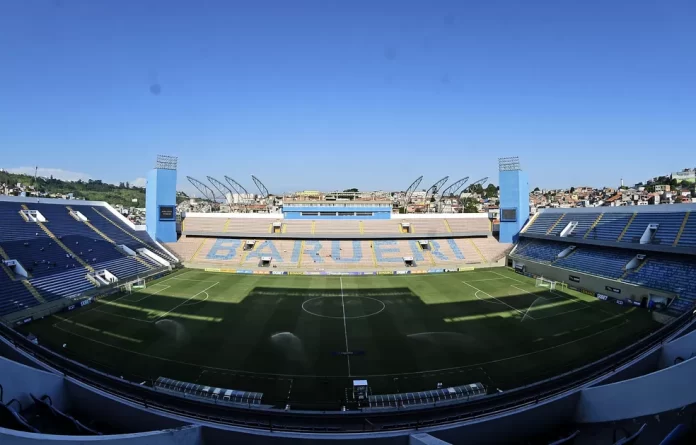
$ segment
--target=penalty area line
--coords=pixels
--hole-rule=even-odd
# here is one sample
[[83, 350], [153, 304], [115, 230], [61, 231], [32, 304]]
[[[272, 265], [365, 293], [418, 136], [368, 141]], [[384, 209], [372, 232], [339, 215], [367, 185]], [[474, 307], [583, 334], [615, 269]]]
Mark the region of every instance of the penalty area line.
[[161, 315], [156, 318], [158, 320], [164, 317], [178, 308], [184, 305], [188, 302], [196, 297], [201, 294], [206, 293], [206, 291], [219, 284], [219, 282], [217, 282], [199, 292], [173, 308]]
[[530, 315], [527, 315], [520, 310], [514, 307], [483, 291], [464, 281], [462, 281], [462, 283], [487, 296], [512, 309], [524, 317], [525, 316], [529, 317], [531, 319], [536, 319]]

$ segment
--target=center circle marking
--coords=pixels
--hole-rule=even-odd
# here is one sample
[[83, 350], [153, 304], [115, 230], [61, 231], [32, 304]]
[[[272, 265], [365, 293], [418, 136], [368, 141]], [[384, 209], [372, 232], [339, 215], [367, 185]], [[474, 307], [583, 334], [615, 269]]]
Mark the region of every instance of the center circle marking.
[[[386, 309], [386, 305], [382, 301], [371, 297], [359, 296], [350, 296], [348, 297], [343, 297], [345, 301], [345, 299], [365, 299], [374, 301], [380, 304], [381, 308], [371, 313], [357, 316], [345, 316], [345, 320], [346, 319], [356, 319], [365, 318], [377, 315]], [[302, 303], [302, 310], [307, 313], [316, 316], [325, 318], [336, 319], [343, 319], [344, 316], [333, 316], [321, 314], [308, 310], [305, 306], [309, 303], [316, 300], [327, 299], [337, 299], [342, 297], [332, 296], [320, 296], [322, 297], [317, 297], [307, 300]]]

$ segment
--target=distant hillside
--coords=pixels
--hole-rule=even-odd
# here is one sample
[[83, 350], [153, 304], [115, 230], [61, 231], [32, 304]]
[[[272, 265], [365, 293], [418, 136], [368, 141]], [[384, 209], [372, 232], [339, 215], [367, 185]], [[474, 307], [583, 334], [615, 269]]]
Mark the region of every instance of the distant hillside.
[[[18, 195], [22, 192], [26, 192], [27, 196], [37, 195], [41, 196], [64, 195], [72, 193], [75, 198], [98, 201], [105, 201], [113, 205], [121, 205], [127, 207], [145, 207], [145, 188], [131, 186], [127, 182], [116, 185], [104, 183], [100, 180], [76, 181], [65, 181], [53, 178], [46, 178], [38, 177], [35, 182], [33, 176], [0, 172], [0, 190], [7, 194]], [[22, 184], [18, 189], [17, 184]], [[131, 202], [137, 198], [137, 202]]]

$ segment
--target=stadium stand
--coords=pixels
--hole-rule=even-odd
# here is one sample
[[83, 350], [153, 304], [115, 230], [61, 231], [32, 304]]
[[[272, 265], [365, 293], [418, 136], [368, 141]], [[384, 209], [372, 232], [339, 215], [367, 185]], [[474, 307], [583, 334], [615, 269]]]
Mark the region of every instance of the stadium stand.
[[182, 236], [177, 242], [171, 243], [167, 243], [166, 247], [182, 261], [191, 261], [208, 238], [199, 238], [193, 237], [193, 238]]
[[251, 220], [232, 218], [226, 219], [226, 221], [222, 231], [234, 233], [263, 234], [267, 234], [271, 232], [271, 226], [273, 221], [269, 219], [251, 219]]
[[683, 257], [672, 258], [659, 254], [647, 258], [644, 265], [636, 270], [627, 274], [623, 281], [652, 288], [677, 292], [680, 297], [670, 307], [673, 311], [680, 312], [688, 310], [696, 303], [696, 269], [696, 259]]
[[36, 299], [21, 281], [13, 281], [8, 272], [4, 270], [0, 272], [0, 316], [6, 315], [15, 312], [33, 307], [41, 303], [40, 301]]
[[411, 223], [411, 233], [422, 235], [426, 235], [439, 234], [448, 232], [445, 223], [445, 219], [422, 219], [424, 220], [406, 221]]
[[321, 234], [340, 234], [344, 235], [349, 234], [355, 234], [359, 233], [359, 221], [353, 220], [317, 220], [314, 229], [314, 233]]
[[600, 276], [616, 279], [620, 278], [625, 271], [626, 266], [636, 254], [629, 251], [609, 251], [601, 249], [587, 248], [577, 248], [568, 256], [555, 261], [554, 265], [568, 269], [580, 271]]
[[[41, 212], [48, 220], [45, 225], [68, 246], [72, 251], [95, 269], [107, 269], [119, 278], [124, 278], [144, 272], [153, 268], [151, 264], [144, 260], [126, 256], [116, 248], [114, 241], [104, 235], [91, 224], [75, 220], [69, 213], [71, 208], [59, 205], [45, 204], [36, 204], [31, 207]], [[130, 245], [136, 248], [132, 239], [125, 239]], [[95, 220], [99, 217], [96, 213], [91, 214]]]
[[549, 263], [556, 261], [559, 254], [569, 246], [562, 243], [527, 240], [523, 240], [518, 245], [514, 252], [518, 256], [535, 260], [540, 262]]
[[[679, 205], [664, 211], [637, 208], [633, 211], [596, 209], [570, 210], [542, 212], [530, 222], [521, 234], [521, 238], [511, 257], [529, 259], [539, 263], [645, 287], [649, 289], [668, 291], [680, 297], [673, 300], [666, 313], [675, 316], [693, 307], [696, 302], [696, 285], [693, 279], [696, 274], [696, 257], [690, 255], [688, 250], [672, 250], [676, 247], [689, 247], [696, 244], [696, 221], [690, 217], [692, 206]], [[568, 237], [558, 236], [556, 240], [529, 238], [538, 235], [552, 236], [558, 233], [558, 225], [566, 227], [573, 222], [578, 223]], [[588, 245], [587, 241], [593, 242], [602, 241], [618, 243], [617, 247]], [[567, 252], [569, 246], [574, 246], [574, 250]], [[559, 259], [559, 254], [565, 251], [564, 257]], [[643, 245], [651, 248], [641, 249]], [[617, 248], [623, 244], [626, 248]]]
[[410, 233], [424, 235], [444, 235], [450, 233], [459, 234], [475, 232], [479, 234], [491, 232], [491, 224], [487, 218], [424, 218], [376, 220], [319, 219], [315, 220], [303, 219], [291, 219], [249, 218], [237, 216], [226, 218], [211, 217], [204, 214], [186, 215], [183, 226], [183, 233], [204, 232], [216, 233], [225, 232], [232, 234], [267, 234], [273, 232], [272, 224], [276, 222], [280, 223], [282, 228], [281, 233], [292, 235], [308, 234], [323, 235], [333, 235], [368, 234], [383, 235], [403, 233], [402, 224], [410, 226]]
[[633, 214], [613, 213], [606, 213], [601, 219], [592, 229], [588, 231], [585, 237], [586, 239], [590, 239], [610, 241], [618, 241], [623, 235], [630, 224], [633, 217]]
[[474, 219], [458, 218], [448, 218], [445, 220], [445, 225], [449, 228], [448, 232], [456, 233], [477, 232], [485, 232], [491, 230], [489, 219], [478, 218]]
[[681, 232], [676, 242], [678, 246], [696, 246], [696, 215], [692, 215], [690, 211], [685, 216], [685, 221]]
[[285, 220], [283, 223], [283, 232], [291, 234], [309, 234], [313, 233], [314, 222], [309, 220]]
[[183, 229], [186, 232], [221, 232], [226, 231], [226, 225], [229, 219], [217, 218], [185, 218]]
[[[272, 266], [282, 269], [301, 269], [314, 270], [318, 268], [337, 270], [371, 270], [377, 268], [400, 268], [404, 266], [404, 257], [412, 257], [416, 265], [425, 267], [440, 266], [454, 266], [462, 264], [473, 264], [492, 263], [502, 259], [512, 246], [500, 243], [490, 236], [489, 238], [412, 240], [326, 240], [316, 239], [294, 240], [260, 240], [200, 238], [183, 238], [178, 242], [167, 245], [185, 261], [230, 268], [238, 266], [251, 267], [257, 266], [261, 257], [272, 257]], [[255, 241], [253, 248], [247, 251], [242, 247], [249, 241]]]
[[384, 234], [401, 233], [400, 222], [395, 220], [367, 220], [362, 222], [362, 233], [367, 234]]
[[583, 238], [587, 232], [592, 226], [598, 218], [596, 214], [577, 214], [567, 220], [566, 224], [576, 223], [577, 224], [572, 231], [568, 236], [574, 238]]
[[550, 230], [559, 219], [563, 215], [555, 214], [541, 213], [536, 216], [532, 221], [532, 223], [525, 228], [524, 232], [526, 233], [544, 235]]
[[[166, 261], [172, 257], [150, 240], [147, 235], [129, 227], [104, 206], [79, 204], [66, 206], [64, 201], [9, 200], [0, 202], [0, 256], [3, 261], [0, 273], [0, 315], [5, 315], [68, 297], [75, 297], [95, 287], [87, 277], [92, 271], [105, 269], [120, 279], [159, 269], [163, 265], [148, 256], [142, 255], [132, 256], [118, 246], [125, 246], [134, 252], [143, 247]], [[15, 260], [19, 265], [6, 266], [5, 261]]]

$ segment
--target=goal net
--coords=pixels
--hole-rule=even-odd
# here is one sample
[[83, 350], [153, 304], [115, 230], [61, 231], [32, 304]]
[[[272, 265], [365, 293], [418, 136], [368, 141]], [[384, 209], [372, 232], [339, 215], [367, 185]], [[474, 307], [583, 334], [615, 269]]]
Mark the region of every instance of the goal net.
[[538, 277], [537, 279], [536, 277], [536, 287], [540, 287], [547, 288], [551, 290], [555, 290], [557, 282], [555, 281], [549, 280], [542, 277]]
[[141, 279], [137, 279], [139, 280], [132, 281], [127, 283], [125, 283], [124, 287], [125, 291], [129, 293], [136, 292], [142, 289], [146, 289], [146, 284], [145, 280]]

